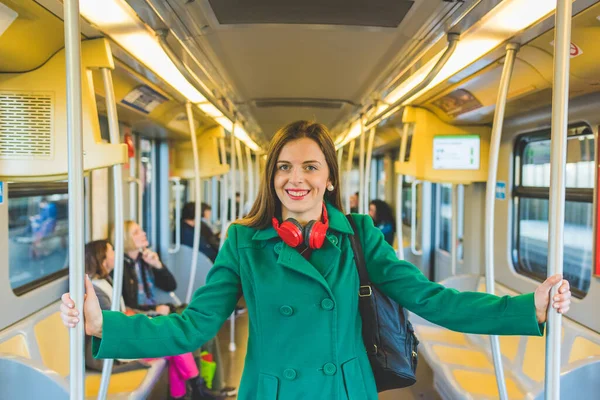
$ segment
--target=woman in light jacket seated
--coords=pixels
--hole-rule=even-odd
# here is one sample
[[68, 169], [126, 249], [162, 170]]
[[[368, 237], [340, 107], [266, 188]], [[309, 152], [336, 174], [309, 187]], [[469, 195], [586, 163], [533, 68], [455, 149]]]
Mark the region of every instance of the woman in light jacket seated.
[[[167, 315], [176, 310], [172, 304], [157, 304], [155, 292], [155, 287], [167, 292], [174, 291], [177, 286], [175, 278], [160, 259], [157, 253], [148, 248], [149, 243], [145, 232], [135, 221], [124, 221], [124, 231], [125, 235], [124, 242], [124, 270], [122, 294], [127, 307], [144, 311], [153, 311], [161, 315]], [[114, 244], [114, 229], [112, 236]]]

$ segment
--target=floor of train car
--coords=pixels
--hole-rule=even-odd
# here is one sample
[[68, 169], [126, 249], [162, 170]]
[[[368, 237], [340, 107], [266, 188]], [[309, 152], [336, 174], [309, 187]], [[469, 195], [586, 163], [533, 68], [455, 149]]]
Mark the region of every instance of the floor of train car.
[[[235, 352], [229, 352], [229, 346], [231, 327], [229, 320], [224, 324], [218, 334], [220, 351], [223, 364], [224, 386], [234, 386], [238, 388], [241, 380], [247, 348], [248, 330], [248, 313], [244, 313], [236, 318], [235, 327], [235, 338], [237, 348]], [[384, 392], [379, 395], [379, 400], [442, 400], [433, 388], [433, 381], [431, 368], [421, 358], [417, 370], [417, 382], [413, 387], [404, 389]]]

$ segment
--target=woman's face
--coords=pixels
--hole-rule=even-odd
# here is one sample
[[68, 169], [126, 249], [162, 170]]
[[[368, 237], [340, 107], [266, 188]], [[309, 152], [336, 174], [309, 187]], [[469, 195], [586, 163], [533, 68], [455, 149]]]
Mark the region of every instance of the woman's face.
[[311, 220], [317, 220], [321, 217], [323, 199], [326, 189], [330, 182], [329, 177], [330, 172], [325, 157], [318, 144], [310, 138], [301, 138], [288, 143], [282, 148], [277, 161], [274, 179], [274, 188], [282, 206], [282, 220], [293, 218], [303, 224]]
[[146, 234], [138, 224], [135, 223], [131, 225], [130, 231], [129, 233], [136, 248], [138, 249], [142, 249], [147, 247], [149, 243], [148, 242]]
[[108, 273], [109, 273], [114, 269], [115, 263], [115, 253], [113, 247], [109, 242], [107, 245], [106, 252], [106, 256], [105, 263], [104, 267], [105, 267]]
[[210, 209], [206, 209], [203, 214], [203, 218], [207, 220], [210, 220], [211, 218], [212, 211]]
[[374, 204], [370, 204], [369, 207], [369, 214], [374, 221], [376, 219], [376, 215], [377, 211], [376, 206]]

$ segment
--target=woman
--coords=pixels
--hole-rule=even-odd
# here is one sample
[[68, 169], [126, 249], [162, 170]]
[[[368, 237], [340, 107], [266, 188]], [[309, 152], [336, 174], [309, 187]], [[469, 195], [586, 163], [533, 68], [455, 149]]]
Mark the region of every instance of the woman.
[[[124, 221], [124, 228], [125, 235], [124, 242], [124, 249], [125, 255], [124, 259], [123, 294], [125, 305], [130, 308], [145, 311], [152, 311], [161, 315], [167, 315], [174, 310], [171, 305], [157, 303], [155, 299], [155, 286], [167, 292], [175, 291], [176, 287], [175, 278], [161, 261], [157, 253], [147, 248], [148, 242], [146, 234], [140, 226], [134, 221]], [[114, 243], [114, 230], [112, 237]]]
[[[99, 240], [88, 243], [85, 247], [85, 267], [87, 276], [89, 276], [98, 300], [99, 305], [102, 310], [110, 310], [112, 299], [112, 280], [109, 274], [113, 271], [115, 258], [112, 245], [107, 240]], [[201, 378], [192, 353], [188, 352], [184, 354], [166, 357], [169, 367], [169, 383], [171, 399], [183, 399], [187, 392], [187, 382], [192, 388], [192, 399], [199, 400], [217, 399], [222, 397], [215, 395], [206, 388], [204, 380]], [[103, 361], [94, 359], [91, 353], [91, 343], [86, 340], [86, 368], [102, 371]], [[112, 371], [117, 372], [143, 367], [139, 362], [123, 363], [116, 361]], [[125, 302], [121, 296], [120, 303], [120, 313], [126, 313]]]
[[[89, 284], [84, 305], [86, 332], [94, 336], [94, 355], [99, 358], [116, 357], [149, 357], [188, 351], [213, 337], [230, 314], [243, 292], [250, 317], [248, 349], [239, 395], [241, 400], [336, 399], [377, 399], [377, 389], [362, 338], [357, 292], [359, 281], [348, 236], [353, 232], [342, 210], [339, 183], [339, 172], [334, 144], [325, 127], [321, 124], [298, 121], [279, 130], [271, 142], [259, 195], [248, 216], [230, 227], [227, 238], [207, 279], [207, 284], [197, 290], [192, 301], [181, 315], [171, 315], [150, 320], [143, 316], [128, 317], [118, 313], [101, 312]], [[558, 275], [550, 278], [533, 293], [512, 297], [500, 298], [489, 294], [469, 292], [461, 293], [430, 281], [408, 262], [400, 261], [368, 216], [355, 215], [355, 219], [364, 242], [364, 253], [370, 279], [383, 292], [408, 309], [438, 324], [454, 330], [483, 334], [516, 334], [541, 335], [549, 302], [550, 288], [562, 281]], [[65, 325], [73, 327], [79, 322], [78, 311], [68, 294], [64, 294], [61, 314]], [[569, 284], [565, 280], [552, 306], [562, 312], [567, 312], [570, 302]], [[306, 235], [318, 223], [318, 230]]]
[[395, 230], [395, 221], [391, 207], [385, 202], [381, 200], [372, 200], [369, 205], [369, 214], [373, 220], [375, 226], [377, 226], [382, 232], [387, 243], [393, 246]]

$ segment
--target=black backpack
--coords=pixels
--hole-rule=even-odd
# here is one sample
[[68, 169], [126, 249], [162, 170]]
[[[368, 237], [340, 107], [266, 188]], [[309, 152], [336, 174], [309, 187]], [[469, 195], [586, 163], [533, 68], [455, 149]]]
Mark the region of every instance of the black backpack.
[[416, 371], [418, 359], [417, 348], [419, 342], [409, 321], [407, 313], [404, 308], [377, 289], [369, 279], [361, 243], [358, 234], [358, 229], [351, 215], [346, 215], [355, 233], [349, 236], [354, 254], [360, 280], [359, 295], [359, 309], [362, 319], [362, 334], [364, 343], [374, 375], [378, 392], [411, 386], [416, 382]]

